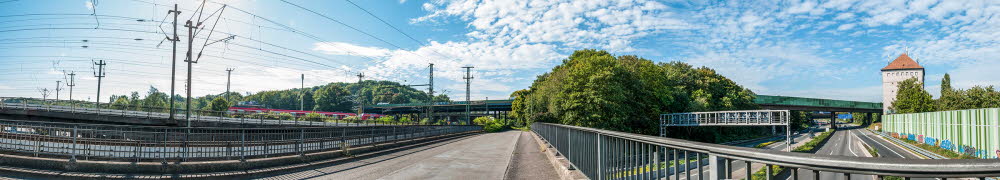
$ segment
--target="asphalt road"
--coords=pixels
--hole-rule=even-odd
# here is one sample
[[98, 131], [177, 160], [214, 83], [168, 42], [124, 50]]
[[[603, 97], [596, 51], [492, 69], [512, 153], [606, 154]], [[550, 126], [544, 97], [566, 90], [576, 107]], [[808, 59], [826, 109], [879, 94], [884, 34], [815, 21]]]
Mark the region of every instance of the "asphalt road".
[[[884, 139], [861, 128], [856, 126], [845, 124], [839, 124], [840, 128], [830, 137], [829, 141], [818, 150], [815, 154], [863, 157], [869, 157], [864, 154], [867, 150], [860, 144], [863, 143], [878, 150], [880, 158], [896, 158], [921, 159], [917, 156], [889, 142]], [[845, 179], [845, 175], [841, 173], [825, 172], [820, 172], [820, 179]], [[799, 179], [814, 179], [812, 170], [799, 170]], [[852, 174], [850, 179], [859, 179], [868, 180], [875, 179], [873, 175], [866, 175]]]
[[[733, 161], [733, 176], [737, 179], [741, 178], [745, 178], [745, 162], [741, 161]], [[811, 140], [812, 136], [808, 135], [811, 133], [797, 133], [792, 135], [794, 142], [798, 143], [801, 142]], [[780, 151], [784, 151], [786, 146], [784, 141], [779, 141], [769, 146], [762, 148], [765, 149]], [[704, 166], [702, 173], [698, 173], [696, 168], [690, 171], [691, 175], [691, 179], [699, 179], [699, 174], [709, 175], [710, 169], [708, 166]], [[761, 140], [759, 141], [749, 142], [741, 144], [737, 144], [736, 146], [748, 147], [752, 147], [756, 145], [761, 143], [771, 141], [769, 140]], [[764, 166], [760, 164], [753, 164], [752, 171], [755, 172]], [[687, 179], [687, 175], [682, 173], [678, 174], [681, 175], [680, 179], [685, 180]], [[820, 133], [819, 132], [814, 132], [810, 134], [816, 135]], [[668, 179], [675, 179], [672, 176]]]

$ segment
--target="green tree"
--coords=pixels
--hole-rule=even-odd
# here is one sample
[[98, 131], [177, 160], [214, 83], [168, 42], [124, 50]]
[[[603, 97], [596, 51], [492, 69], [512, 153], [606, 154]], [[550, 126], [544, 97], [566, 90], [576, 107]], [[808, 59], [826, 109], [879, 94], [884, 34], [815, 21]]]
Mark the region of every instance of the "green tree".
[[[758, 108], [753, 102], [754, 93], [708, 68], [693, 68], [685, 63], [675, 62], [658, 64], [636, 56], [614, 56], [604, 51], [592, 50], [581, 50], [575, 52], [551, 71], [538, 76], [529, 88], [512, 94], [515, 100], [512, 104], [514, 118], [520, 118], [527, 122], [549, 122], [653, 135], [659, 132], [659, 114], [677, 112], [752, 109]], [[672, 128], [668, 135], [674, 137], [689, 137], [693, 139], [713, 142], [769, 132], [769, 129], [752, 127], [736, 127], [730, 128], [713, 127], [709, 128]]]
[[352, 103], [348, 97], [349, 93], [344, 89], [339, 86], [326, 86], [320, 90], [316, 91], [315, 98], [315, 102], [316, 104], [314, 110], [319, 111], [331, 111], [346, 112], [351, 110]]
[[124, 109], [128, 108], [129, 104], [129, 101], [127, 97], [123, 95], [119, 96], [111, 96], [115, 99], [111, 105], [113, 109]]
[[918, 82], [916, 78], [910, 78], [899, 83], [896, 98], [891, 107], [896, 113], [915, 113], [935, 111], [935, 103], [930, 94], [923, 89], [923, 85]]
[[222, 97], [216, 97], [216, 98], [212, 100], [209, 106], [211, 111], [220, 112], [224, 111], [228, 111], [230, 105], [231, 104]]
[[526, 126], [532, 123], [527, 121], [527, 98], [530, 93], [530, 91], [526, 89], [518, 90], [512, 93], [510, 96], [513, 100], [511, 105], [512, 111], [507, 114], [514, 119], [517, 125]]

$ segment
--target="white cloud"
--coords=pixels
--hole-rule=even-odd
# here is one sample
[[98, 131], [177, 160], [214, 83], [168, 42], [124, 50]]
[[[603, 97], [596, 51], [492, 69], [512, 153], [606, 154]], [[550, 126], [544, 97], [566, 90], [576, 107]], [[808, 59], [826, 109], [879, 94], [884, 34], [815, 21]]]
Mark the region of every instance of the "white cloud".
[[837, 29], [839, 31], [843, 31], [853, 29], [851, 28], [855, 27], [855, 24], [844, 24], [840, 25]]
[[85, 0], [85, 6], [88, 10], [92, 10], [94, 9], [94, 5], [92, 1], [90, 0]]
[[731, 53], [727, 52], [707, 52], [703, 55], [696, 56], [686, 61], [697, 66], [706, 66], [715, 69], [721, 74], [755, 91], [759, 91], [766, 92], [771, 90], [762, 84], [767, 81], [779, 78], [796, 78], [792, 76], [799, 76], [807, 74], [815, 76], [832, 76], [835, 71], [830, 66], [841, 61], [833, 60], [817, 56], [815, 50], [801, 47], [800, 45], [791, 44], [787, 46], [778, 46], [752, 47], [745, 50], [737, 51]]
[[621, 51], [635, 51], [631, 44], [633, 39], [659, 33], [665, 30], [688, 29], [693, 27], [676, 16], [669, 7], [659, 2], [642, 0], [638, 1], [617, 1], [587, 0], [560, 2], [554, 1], [504, 1], [488, 0], [484, 1], [466, 0], [437, 1], [424, 5], [424, 9], [430, 11], [428, 15], [410, 20], [414, 23], [429, 22], [448, 16], [454, 16], [468, 21], [468, 25], [474, 29], [474, 33], [469, 33], [470, 37], [500, 45], [512, 45], [546, 43], [560, 43], [563, 48], [583, 48], [604, 47]]
[[338, 55], [349, 55], [353, 56], [376, 57], [380, 57], [389, 56], [390, 50], [378, 47], [372, 47], [362, 46], [341, 42], [320, 42], [318, 43], [314, 43], [314, 47], [313, 50], [321, 52], [325, 54]]

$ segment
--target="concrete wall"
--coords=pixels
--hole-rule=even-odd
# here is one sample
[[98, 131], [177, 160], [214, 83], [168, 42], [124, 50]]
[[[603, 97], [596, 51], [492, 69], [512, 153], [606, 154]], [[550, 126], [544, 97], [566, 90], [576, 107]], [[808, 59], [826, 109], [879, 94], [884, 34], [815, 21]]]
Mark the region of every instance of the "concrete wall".
[[894, 101], [897, 94], [898, 88], [898, 84], [903, 81], [915, 77], [922, 84], [924, 84], [924, 69], [907, 69], [903, 70], [890, 70], [882, 71], [883, 107], [883, 113], [889, 113], [889, 109]]

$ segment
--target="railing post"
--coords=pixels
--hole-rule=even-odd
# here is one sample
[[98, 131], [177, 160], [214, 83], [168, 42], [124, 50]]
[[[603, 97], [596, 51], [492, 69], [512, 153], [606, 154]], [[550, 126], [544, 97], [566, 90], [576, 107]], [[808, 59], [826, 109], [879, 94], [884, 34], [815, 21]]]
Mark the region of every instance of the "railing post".
[[709, 156], [709, 166], [710, 170], [709, 175], [710, 179], [716, 180], [721, 179], [725, 179], [726, 171], [724, 167], [726, 162], [725, 158], [720, 157], [714, 154], [708, 154]]
[[602, 136], [600, 133], [595, 133], [597, 148], [596, 147], [597, 165], [597, 179], [599, 180], [603, 180], [604, 172], [603, 170], [604, 166], [603, 164], [604, 160], [602, 159], [603, 147], [601, 142]]
[[78, 127], [75, 125], [74, 124], [72, 135], [72, 139], [73, 143], [72, 146], [72, 153], [70, 161], [72, 164], [72, 162], [76, 162], [77, 148], [77, 143]]
[[[770, 164], [765, 164], [765, 179], [768, 180], [772, 180], [772, 165]], [[752, 175], [753, 174], [747, 174], [748, 177]], [[748, 167], [750, 167], [749, 165]]]
[[301, 156], [304, 156], [304, 147], [303, 149], [304, 141], [304, 129], [300, 129], [300, 140], [296, 148], [299, 152], [300, 157]]
[[240, 156], [240, 160], [241, 162], [245, 162], [246, 161], [245, 157], [246, 147], [245, 141], [246, 137], [246, 131], [245, 129], [241, 129], [241, 140], [240, 138], [241, 143]]

